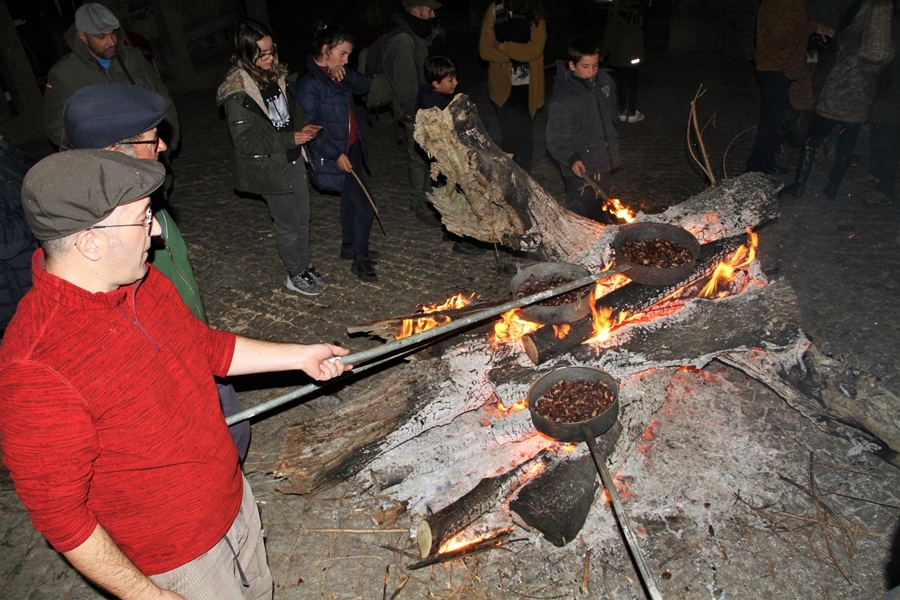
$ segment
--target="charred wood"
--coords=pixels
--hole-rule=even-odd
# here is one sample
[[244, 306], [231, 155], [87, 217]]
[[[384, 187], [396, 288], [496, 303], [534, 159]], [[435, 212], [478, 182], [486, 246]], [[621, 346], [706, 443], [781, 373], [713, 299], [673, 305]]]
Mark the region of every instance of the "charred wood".
[[[703, 245], [693, 273], [683, 282], [669, 286], [654, 286], [631, 283], [627, 284], [596, 300], [595, 305], [598, 311], [609, 309], [614, 323], [618, 315], [625, 313], [631, 314], [643, 311], [671, 295], [687, 284], [710, 274], [718, 263], [726, 258], [747, 241], [745, 236], [736, 236]], [[571, 324], [569, 331], [563, 335], [558, 334], [552, 327], [543, 327], [534, 332], [523, 337], [523, 345], [528, 356], [535, 364], [540, 364], [574, 349], [593, 335], [593, 316], [588, 316]]]
[[528, 470], [539, 461], [544, 461], [543, 453], [516, 468], [496, 476], [482, 479], [473, 489], [451, 504], [423, 519], [417, 526], [417, 544], [422, 558], [436, 554], [443, 543], [460, 533], [480, 516], [495, 509], [528, 479]]
[[[547, 540], [560, 548], [573, 540], [581, 530], [589, 513], [599, 486], [596, 467], [590, 454], [575, 458], [564, 457], [561, 462], [527, 483], [510, 503], [510, 510], [515, 516], [516, 521], [531, 529], [539, 530]], [[621, 432], [621, 426], [617, 424], [597, 440], [602, 452], [607, 452], [613, 448], [615, 440]]]

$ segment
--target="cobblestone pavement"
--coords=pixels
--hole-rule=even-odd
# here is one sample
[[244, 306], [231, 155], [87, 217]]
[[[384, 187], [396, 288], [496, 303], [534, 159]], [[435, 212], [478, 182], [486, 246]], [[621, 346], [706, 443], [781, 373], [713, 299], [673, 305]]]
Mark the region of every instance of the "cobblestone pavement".
[[[339, 257], [338, 198], [312, 193], [312, 259], [330, 284], [326, 293], [312, 299], [287, 292], [268, 213], [261, 200], [238, 197], [231, 189], [230, 145], [225, 121], [216, 113], [212, 89], [176, 96], [183, 129], [183, 147], [175, 164], [177, 180], [171, 206], [187, 241], [212, 325], [267, 340], [337, 341], [357, 351], [380, 343], [366, 338], [347, 338], [346, 326], [380, 317], [410, 312], [418, 302], [437, 302], [460, 290], [490, 297], [504, 295], [516, 257], [504, 252], [469, 255], [454, 253], [440, 230], [417, 221], [407, 207], [404, 154], [385, 119], [363, 132], [368, 141], [372, 172], [369, 182], [380, 209], [386, 235], [374, 226], [371, 245], [381, 253], [376, 284], [362, 284]], [[817, 164], [804, 199], [783, 202], [781, 218], [761, 229], [761, 261], [771, 277], [785, 277], [798, 293], [806, 332], [823, 351], [879, 378], [885, 387], [900, 393], [896, 367], [900, 298], [897, 204], [866, 204], [864, 187], [848, 172], [839, 202], [828, 202], [820, 192], [831, 163], [826, 157]], [[642, 77], [639, 107], [647, 116], [643, 123], [619, 125], [623, 164], [613, 181], [615, 194], [628, 204], [655, 210], [703, 190], [705, 183], [686, 158], [685, 131], [690, 103], [702, 84], [705, 90], [697, 103], [701, 123], [713, 118], [703, 134], [716, 174], [721, 176], [723, 159], [729, 176], [739, 174], [751, 143], [757, 115], [757, 93], [750, 63], [704, 55], [650, 55]], [[408, 548], [407, 535], [398, 533], [370, 539], [313, 530], [371, 528], [366, 510], [375, 502], [366, 492], [345, 484], [311, 499], [277, 493], [280, 483], [267, 474], [276, 460], [286, 427], [331, 398], [322, 398], [255, 422], [251, 451], [245, 469], [263, 508], [277, 598], [371, 598], [381, 595], [385, 567], [407, 561], [375, 546], [378, 542]], [[6, 476], [0, 482], [0, 598], [93, 598], [99, 595], [36, 535]], [[462, 568], [416, 572], [401, 597], [516, 597]], [[244, 377], [235, 383], [245, 405], [256, 404], [304, 381], [297, 376]], [[564, 196], [557, 169], [543, 153], [546, 109], [538, 115], [535, 176], [556, 198]], [[499, 131], [479, 72], [462, 72], [462, 90], [473, 97], [491, 134]], [[365, 385], [362, 379], [333, 393], [339, 401], [347, 401]], [[687, 590], [680, 597], [710, 597], [711, 590]], [[390, 570], [393, 591], [402, 573], [394, 565]], [[796, 151], [787, 147], [782, 163], [792, 165]], [[471, 583], [472, 595], [458, 594], [464, 582]]]

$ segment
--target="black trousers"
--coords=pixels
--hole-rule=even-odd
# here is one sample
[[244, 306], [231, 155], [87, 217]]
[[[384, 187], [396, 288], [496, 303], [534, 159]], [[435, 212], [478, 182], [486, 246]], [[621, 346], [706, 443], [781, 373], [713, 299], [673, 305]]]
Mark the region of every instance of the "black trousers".
[[637, 97], [639, 77], [639, 67], [635, 66], [627, 67], [614, 67], [616, 79], [617, 89], [618, 111], [630, 115], [634, 115], [637, 110]]
[[760, 118], [752, 151], [746, 165], [746, 171], [768, 172], [776, 167], [776, 156], [780, 142], [780, 130], [788, 100], [788, 95], [791, 82], [783, 72], [777, 71], [757, 71], [756, 75], [761, 94], [760, 103]]
[[513, 160], [527, 172], [531, 172], [534, 146], [533, 121], [529, 111], [528, 101], [529, 85], [512, 86], [510, 96], [502, 106], [494, 105], [500, 123], [502, 139], [500, 146], [503, 151], [513, 155]]

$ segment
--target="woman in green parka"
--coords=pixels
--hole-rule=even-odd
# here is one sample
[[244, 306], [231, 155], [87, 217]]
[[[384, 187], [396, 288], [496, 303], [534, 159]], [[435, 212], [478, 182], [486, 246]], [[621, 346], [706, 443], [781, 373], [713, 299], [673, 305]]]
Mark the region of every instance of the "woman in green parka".
[[261, 195], [266, 202], [275, 226], [278, 252], [288, 272], [286, 287], [292, 291], [311, 296], [319, 295], [328, 285], [312, 264], [309, 243], [310, 208], [307, 175], [302, 156], [302, 146], [314, 138], [321, 127], [309, 124], [297, 104], [286, 80], [287, 67], [278, 61], [277, 48], [268, 27], [250, 20], [241, 23], [236, 32], [232, 66], [217, 92], [217, 102], [224, 106], [234, 148], [234, 186], [237, 190]]
[[639, 68], [644, 59], [643, 27], [645, 8], [645, 0], [614, 0], [608, 14], [606, 30], [600, 51], [601, 60], [606, 56], [608, 63], [615, 71], [619, 112], [617, 119], [621, 122], [635, 123], [643, 120], [645, 116], [637, 110], [637, 97], [639, 74]]

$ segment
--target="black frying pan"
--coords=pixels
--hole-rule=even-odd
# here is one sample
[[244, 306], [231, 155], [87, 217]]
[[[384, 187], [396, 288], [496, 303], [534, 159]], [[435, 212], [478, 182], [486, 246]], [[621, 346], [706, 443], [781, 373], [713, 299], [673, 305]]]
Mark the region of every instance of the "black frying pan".
[[[528, 404], [534, 426], [541, 433], [553, 439], [564, 442], [587, 442], [589, 448], [603, 484], [610, 496], [617, 521], [624, 536], [649, 598], [653, 600], [662, 600], [662, 596], [645, 565], [636, 541], [635, 535], [606, 465], [606, 461], [594, 439], [608, 430], [616, 422], [619, 409], [619, 385], [607, 372], [591, 367], [563, 367], [546, 374], [533, 383], [528, 392]], [[556, 422], [539, 415], [534, 408], [537, 400], [552, 386], [560, 381], [577, 379], [596, 380], [604, 382], [614, 394], [615, 400], [608, 409], [596, 417], [577, 423]]]
[[[692, 274], [700, 251], [700, 245], [697, 239], [689, 232], [683, 228], [668, 224], [649, 222], [643, 222], [620, 226], [613, 240], [612, 245], [616, 253], [615, 260], [616, 265], [631, 265], [627, 275], [634, 282], [647, 285], [662, 286], [674, 285], [680, 283]], [[621, 251], [622, 246], [629, 240], [662, 239], [686, 248], [690, 251], [692, 258], [689, 262], [674, 268], [656, 268], [633, 263], [624, 258]]]

